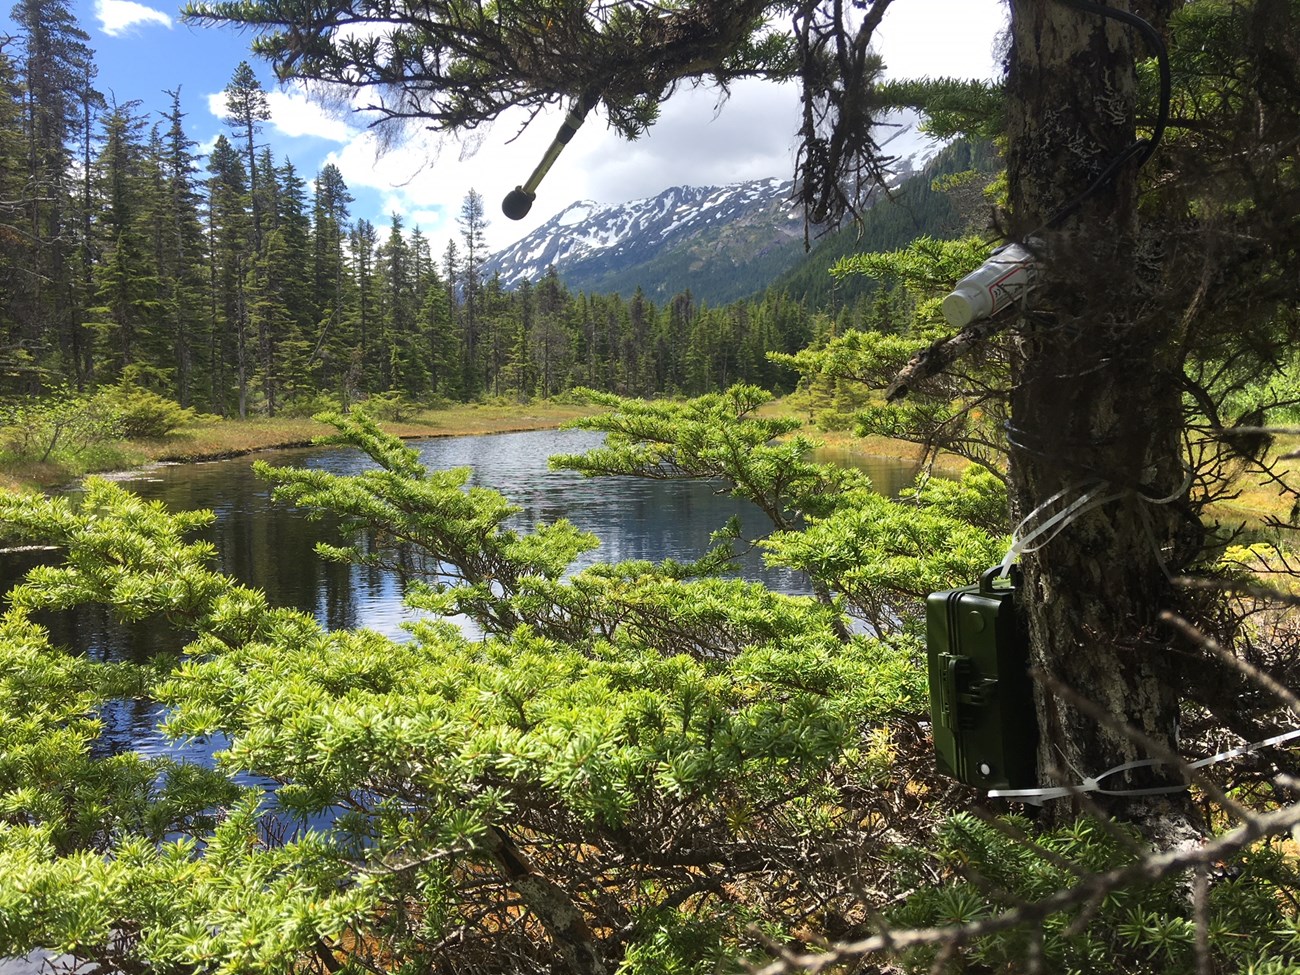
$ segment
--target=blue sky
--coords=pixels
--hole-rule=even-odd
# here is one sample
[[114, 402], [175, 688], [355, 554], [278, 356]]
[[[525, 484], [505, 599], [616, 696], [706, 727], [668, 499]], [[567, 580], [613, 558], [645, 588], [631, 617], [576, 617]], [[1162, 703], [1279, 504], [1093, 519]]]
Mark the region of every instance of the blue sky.
[[[512, 142], [522, 118], [503, 118], [475, 145], [468, 146], [429, 134], [412, 138], [378, 158], [363, 119], [332, 117], [313, 104], [300, 89], [280, 87], [267, 67], [248, 54], [249, 35], [232, 29], [187, 27], [169, 3], [122, 0], [74, 0], [73, 8], [97, 55], [100, 90], [121, 102], [138, 99], [149, 113], [167, 109], [165, 90], [180, 87], [188, 132], [205, 150], [225, 127], [219, 115], [224, 87], [239, 60], [249, 60], [270, 95], [273, 117], [262, 133], [278, 160], [288, 157], [308, 183], [327, 160], [338, 165], [356, 200], [351, 211], [385, 229], [394, 210], [429, 236], [437, 254], [457, 232], [455, 218], [467, 189], [476, 188], [489, 203], [488, 245], [494, 249], [509, 244], [577, 199], [614, 203], [650, 196], [676, 184], [713, 185], [793, 173], [793, 135], [798, 118], [795, 91], [755, 82], [737, 85], [720, 111], [715, 93], [701, 90], [680, 95], [664, 107], [660, 121], [647, 137], [630, 144], [617, 139], [597, 116], [589, 120], [548, 175], [527, 220], [512, 223], [497, 208], [504, 194], [527, 178], [559, 124], [559, 113], [542, 118]], [[1005, 23], [1005, 0], [894, 0], [876, 37], [892, 76], [992, 76], [994, 37]]]

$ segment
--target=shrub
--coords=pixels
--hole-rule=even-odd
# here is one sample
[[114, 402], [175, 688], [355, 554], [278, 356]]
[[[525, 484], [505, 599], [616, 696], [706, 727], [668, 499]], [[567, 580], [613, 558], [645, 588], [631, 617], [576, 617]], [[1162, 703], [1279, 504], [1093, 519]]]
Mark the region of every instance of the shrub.
[[126, 380], [116, 386], [101, 390], [90, 402], [90, 408], [115, 417], [119, 434], [130, 439], [152, 439], [161, 438], [179, 427], [191, 422], [196, 418], [196, 412], [150, 390]]
[[400, 391], [391, 390], [386, 392], [369, 395], [362, 405], [363, 410], [369, 415], [376, 419], [394, 422], [400, 422], [411, 418], [417, 408], [416, 404], [407, 399]]
[[17, 459], [45, 463], [59, 452], [77, 456], [90, 447], [118, 437], [123, 431], [117, 412], [104, 409], [93, 400], [67, 390], [59, 390], [45, 397], [11, 404], [0, 410], [0, 427], [3, 431], [5, 450]]
[[319, 413], [333, 413], [342, 411], [342, 403], [337, 396], [323, 392], [295, 394], [280, 406], [279, 413], [283, 417], [306, 418], [312, 417]]

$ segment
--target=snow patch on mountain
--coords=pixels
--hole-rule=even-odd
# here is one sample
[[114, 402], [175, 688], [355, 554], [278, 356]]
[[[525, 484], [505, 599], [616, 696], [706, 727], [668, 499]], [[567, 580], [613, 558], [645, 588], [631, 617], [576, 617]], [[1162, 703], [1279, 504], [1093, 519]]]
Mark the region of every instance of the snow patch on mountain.
[[[702, 246], [732, 231], [743, 231], [751, 259], [803, 236], [803, 214], [794, 196], [794, 181], [775, 177], [721, 186], [673, 186], [652, 197], [612, 205], [588, 200], [574, 202], [524, 238], [490, 256], [483, 269], [488, 276], [499, 273], [502, 284], [509, 289], [525, 281], [539, 281], [553, 265], [564, 280], [590, 281], [643, 265], [677, 249]], [[878, 142], [889, 157], [898, 182], [921, 170], [943, 146], [919, 131], [915, 114], [897, 113], [878, 128]], [[747, 256], [742, 250], [729, 256], [733, 265], [743, 264]]]
[[649, 251], [670, 245], [711, 225], [741, 220], [774, 207], [782, 208], [781, 223], [791, 225], [799, 215], [792, 199], [793, 181], [772, 178], [720, 187], [673, 186], [656, 196], [620, 204], [601, 204], [590, 200], [573, 203], [535, 231], [491, 257], [484, 270], [488, 274], [499, 273], [504, 286], [513, 287], [525, 280], [538, 281], [553, 264], [562, 272], [567, 267], [599, 259], [633, 255], [648, 256]]

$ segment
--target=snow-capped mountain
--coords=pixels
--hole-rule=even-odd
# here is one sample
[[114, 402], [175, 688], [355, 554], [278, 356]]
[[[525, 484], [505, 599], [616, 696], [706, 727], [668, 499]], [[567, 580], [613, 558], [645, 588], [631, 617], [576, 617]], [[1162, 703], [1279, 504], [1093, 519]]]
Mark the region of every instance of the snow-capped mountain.
[[[791, 201], [792, 181], [768, 179], [717, 187], [674, 186], [654, 197], [621, 204], [573, 203], [535, 231], [489, 259], [484, 269], [487, 274], [499, 273], [504, 286], [513, 287], [525, 280], [536, 281], [553, 265], [570, 289], [596, 292], [629, 291], [640, 285], [648, 292], [691, 287], [690, 279], [724, 270], [734, 273], [740, 267], [796, 245], [791, 260], [802, 250], [803, 216]], [[666, 276], [676, 281], [657, 286]]]
[[[640, 286], [652, 300], [663, 301], [688, 287], [698, 299], [714, 304], [743, 297], [756, 291], [801, 259], [804, 253], [804, 222], [791, 179], [770, 178], [721, 186], [674, 186], [653, 197], [614, 205], [583, 201], [574, 203], [516, 243], [492, 255], [484, 266], [486, 275], [499, 274], [505, 288], [541, 279], [553, 265], [569, 289], [598, 293], [630, 293]], [[922, 168], [940, 147], [916, 132], [914, 119], [904, 118], [881, 131], [885, 150], [898, 159], [894, 166], [898, 182]]]

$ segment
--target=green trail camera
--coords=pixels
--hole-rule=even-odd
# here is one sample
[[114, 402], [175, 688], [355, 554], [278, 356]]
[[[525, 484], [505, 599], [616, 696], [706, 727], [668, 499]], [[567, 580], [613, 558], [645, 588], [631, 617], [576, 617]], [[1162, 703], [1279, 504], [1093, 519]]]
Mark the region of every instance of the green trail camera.
[[934, 593], [927, 598], [927, 652], [933, 738], [939, 772], [982, 789], [1018, 789], [1034, 787], [1037, 733], [1028, 663], [1027, 641], [1016, 614], [1015, 598], [1021, 575], [1014, 569], [1004, 585], [995, 585], [1000, 569], [996, 567], [984, 573], [978, 585]]

